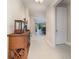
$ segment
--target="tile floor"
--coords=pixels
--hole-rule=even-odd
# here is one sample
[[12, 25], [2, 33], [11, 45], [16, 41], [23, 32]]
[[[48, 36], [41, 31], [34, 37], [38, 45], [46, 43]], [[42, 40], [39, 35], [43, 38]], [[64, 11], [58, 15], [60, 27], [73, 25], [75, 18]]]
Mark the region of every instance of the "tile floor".
[[34, 36], [36, 37], [32, 37], [31, 40], [31, 44], [29, 53], [28, 58], [29, 59], [71, 59], [71, 50], [69, 46], [65, 45], [58, 45], [54, 48], [49, 47], [46, 43], [44, 39], [44, 37], [40, 37]]

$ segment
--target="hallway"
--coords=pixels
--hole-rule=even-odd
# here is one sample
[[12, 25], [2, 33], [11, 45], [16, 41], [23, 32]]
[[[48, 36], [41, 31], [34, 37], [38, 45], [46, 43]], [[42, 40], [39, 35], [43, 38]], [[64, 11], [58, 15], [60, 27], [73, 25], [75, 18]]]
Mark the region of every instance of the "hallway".
[[29, 53], [28, 58], [29, 59], [71, 59], [71, 56], [70, 47], [65, 45], [60, 45], [55, 48], [52, 48], [47, 45], [43, 36], [42, 38], [33, 37], [31, 40], [31, 44]]
[[[65, 16], [68, 16], [68, 22], [67, 24], [68, 26], [64, 28], [64, 26], [62, 23], [63, 23], [65, 24], [66, 22], [64, 23], [65, 22], [60, 23], [60, 20], [57, 22], [59, 23], [58, 26], [60, 24], [60, 26], [63, 25], [63, 27], [59, 27], [59, 30], [61, 30], [59, 33], [60, 36], [57, 38], [62, 37], [64, 37], [61, 39], [64, 40], [65, 38], [69, 38], [66, 40], [62, 42], [66, 43], [64, 44], [69, 43], [71, 44], [71, 33], [70, 35], [71, 30], [71, 26], [70, 23], [71, 25], [70, 21], [71, 23], [70, 14], [70, 6], [69, 1], [71, 0], [46, 0], [41, 3], [40, 2], [41, 0], [36, 1], [38, 0], [8, 0], [8, 14], [7, 18], [8, 16], [7, 25], [7, 34], [14, 33], [14, 31], [20, 30], [26, 32], [28, 30], [30, 30], [30, 36], [32, 36], [30, 42], [30, 48], [28, 56], [28, 59], [71, 59], [71, 47], [70, 47], [66, 45], [58, 45], [55, 47], [53, 47], [55, 45], [56, 41], [55, 36], [56, 38], [56, 32], [58, 32], [58, 27], [56, 30], [56, 7], [60, 2], [63, 7], [65, 6], [64, 3], [67, 4], [68, 11], [68, 15]], [[26, 24], [24, 26], [22, 23], [21, 25], [19, 24], [15, 25], [17, 24], [14, 24], [15, 19], [16, 20], [20, 20], [24, 22]], [[66, 32], [68, 37], [64, 36], [63, 35], [62, 33], [62, 36], [60, 32], [62, 31]], [[44, 36], [39, 36], [42, 32], [40, 31], [43, 31], [43, 33], [46, 33], [46, 37]], [[36, 28], [42, 29], [40, 30], [36, 30]], [[68, 29], [68, 31], [63, 31], [67, 29]], [[39, 23], [38, 25], [34, 25], [38, 23]], [[62, 4], [61, 2], [63, 2], [63, 6]], [[60, 17], [57, 19], [61, 18], [63, 17]], [[35, 32], [37, 32], [36, 34], [35, 36]], [[26, 25], [26, 28], [25, 30], [25, 26]], [[60, 39], [58, 42], [61, 41]], [[48, 46], [51, 45], [52, 47]], [[62, 15], [63, 16], [63, 12]], [[46, 25], [43, 25], [44, 24]], [[20, 27], [21, 26], [23, 27]], [[48, 44], [49, 42], [49, 45]]]

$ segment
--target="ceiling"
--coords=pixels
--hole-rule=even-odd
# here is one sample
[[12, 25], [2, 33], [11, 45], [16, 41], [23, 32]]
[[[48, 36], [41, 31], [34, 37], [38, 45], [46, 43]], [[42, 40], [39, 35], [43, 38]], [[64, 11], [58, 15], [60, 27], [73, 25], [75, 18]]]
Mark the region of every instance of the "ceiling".
[[66, 5], [70, 4], [71, 0], [63, 0], [56, 6], [68, 6]]
[[22, 0], [25, 6], [25, 7], [29, 9], [30, 13], [31, 16], [35, 16], [44, 15], [46, 8], [55, 0], [44, 0], [44, 2], [40, 4], [35, 2], [35, 0]]

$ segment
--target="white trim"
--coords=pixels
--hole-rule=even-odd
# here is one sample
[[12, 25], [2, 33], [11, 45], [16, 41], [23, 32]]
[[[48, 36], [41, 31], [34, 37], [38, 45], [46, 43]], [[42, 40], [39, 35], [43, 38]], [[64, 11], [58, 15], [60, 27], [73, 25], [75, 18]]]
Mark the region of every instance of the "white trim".
[[45, 38], [45, 42], [46, 42], [48, 46], [53, 47], [54, 47], [56, 46], [52, 44], [52, 42], [46, 39]]
[[57, 1], [53, 1], [55, 2], [50, 5], [51, 6], [55, 6], [55, 7], [63, 0], [55, 0]]
[[71, 46], [71, 43], [66, 41], [65, 44]]

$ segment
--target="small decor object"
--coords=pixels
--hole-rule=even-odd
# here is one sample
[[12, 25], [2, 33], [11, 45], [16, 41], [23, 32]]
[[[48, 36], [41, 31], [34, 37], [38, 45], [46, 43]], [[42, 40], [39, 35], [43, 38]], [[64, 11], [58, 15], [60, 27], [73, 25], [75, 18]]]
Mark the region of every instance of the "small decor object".
[[27, 31], [27, 25], [25, 23], [24, 27], [24, 31]]
[[27, 31], [27, 24], [28, 20], [27, 22], [25, 17], [24, 20], [24, 31]]
[[15, 20], [15, 28], [14, 33], [19, 34], [20, 34], [24, 32], [24, 28], [23, 30], [25, 23], [25, 22], [21, 20]]

